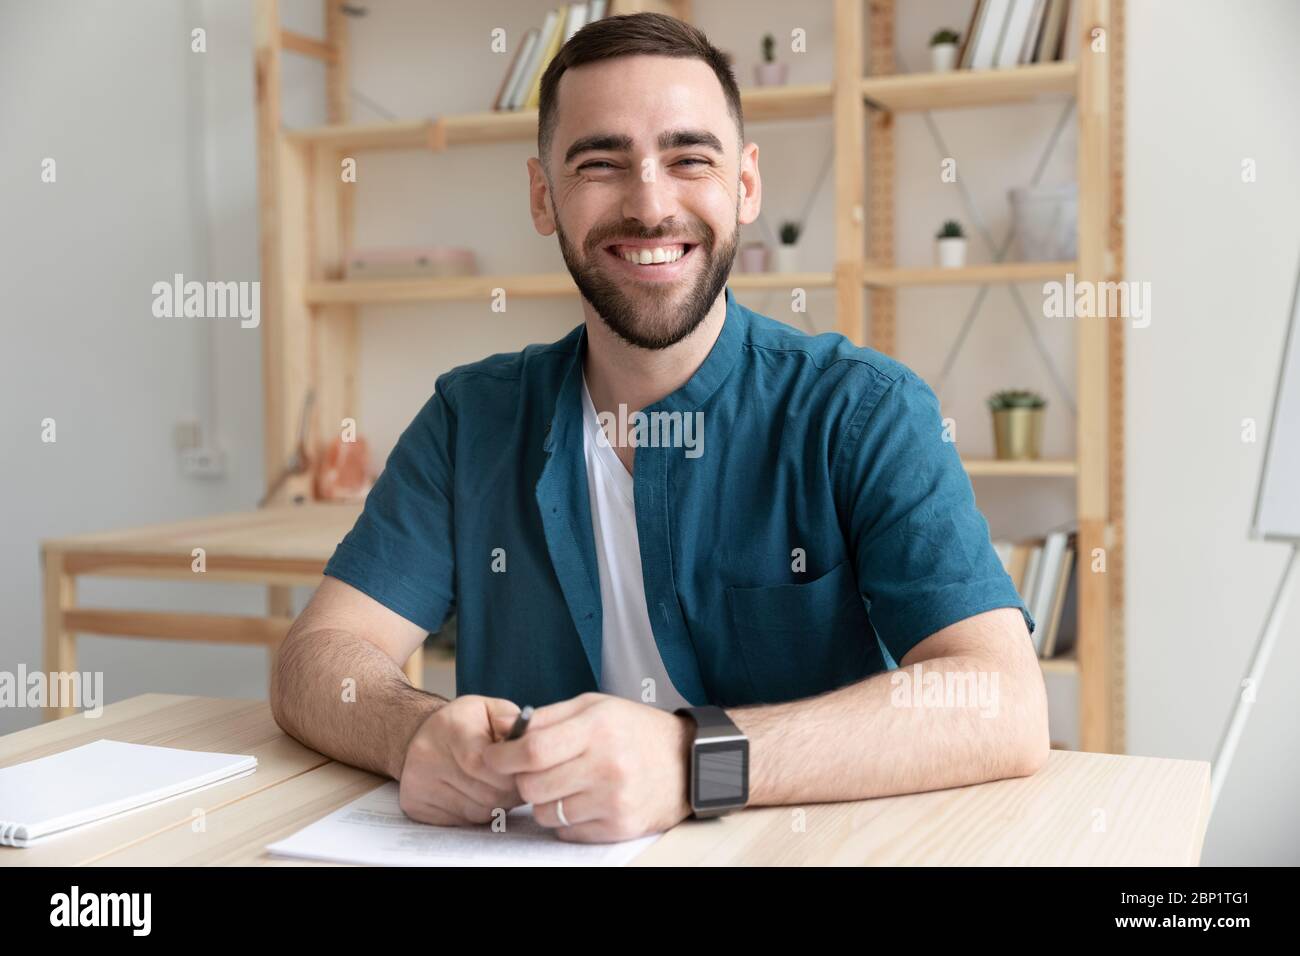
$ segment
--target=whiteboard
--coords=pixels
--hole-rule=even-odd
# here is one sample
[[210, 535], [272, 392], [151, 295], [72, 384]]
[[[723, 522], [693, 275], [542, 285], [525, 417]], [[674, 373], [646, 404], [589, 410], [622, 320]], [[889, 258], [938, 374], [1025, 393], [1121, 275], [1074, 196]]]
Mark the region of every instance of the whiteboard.
[[1298, 270], [1279, 376], [1254, 515], [1253, 532], [1256, 537], [1275, 540], [1300, 540], [1300, 270]]

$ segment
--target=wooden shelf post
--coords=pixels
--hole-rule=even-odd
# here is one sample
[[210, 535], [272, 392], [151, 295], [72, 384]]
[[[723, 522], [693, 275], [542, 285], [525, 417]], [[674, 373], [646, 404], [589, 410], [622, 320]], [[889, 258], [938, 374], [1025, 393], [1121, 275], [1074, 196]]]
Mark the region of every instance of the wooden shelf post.
[[835, 195], [835, 277], [837, 330], [857, 344], [864, 345], [863, 310], [864, 293], [863, 280], [865, 242], [864, 175], [864, 133], [865, 109], [860, 90], [863, 62], [863, 17], [862, 0], [835, 0], [834, 75], [832, 90], [832, 134], [834, 143]]
[[[1077, 486], [1078, 553], [1078, 651], [1080, 670], [1080, 746], [1085, 751], [1108, 751], [1111, 746], [1110, 653], [1109, 630], [1110, 555], [1108, 499], [1108, 337], [1112, 318], [1104, 315], [1074, 318], [1078, 370], [1077, 459], [1080, 471]], [[1078, 161], [1078, 282], [1102, 283], [1107, 277], [1109, 174], [1110, 155], [1108, 146], [1110, 49], [1108, 0], [1075, 0], [1082, 4], [1079, 20]], [[1105, 52], [1092, 50], [1094, 31], [1104, 31]]]
[[[873, 268], [891, 269], [895, 262], [894, 240], [895, 184], [894, 158], [895, 150], [893, 113], [873, 108], [870, 112], [869, 158], [870, 220], [866, 255]], [[894, 0], [868, 0], [870, 8], [869, 39], [869, 74], [873, 76], [890, 75], [894, 73]], [[896, 289], [892, 287], [872, 286], [869, 295], [871, 347], [885, 354], [894, 355], [897, 349], [896, 328]]]

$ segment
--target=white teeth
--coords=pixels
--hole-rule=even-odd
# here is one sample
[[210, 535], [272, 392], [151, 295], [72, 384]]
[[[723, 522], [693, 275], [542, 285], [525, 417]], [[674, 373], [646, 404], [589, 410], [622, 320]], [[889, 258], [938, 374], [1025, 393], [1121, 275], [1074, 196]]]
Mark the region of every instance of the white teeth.
[[622, 258], [634, 264], [644, 265], [675, 262], [685, 254], [685, 248], [681, 246], [666, 247], [662, 246], [653, 249], [643, 248], [636, 250], [625, 250], [620, 253]]

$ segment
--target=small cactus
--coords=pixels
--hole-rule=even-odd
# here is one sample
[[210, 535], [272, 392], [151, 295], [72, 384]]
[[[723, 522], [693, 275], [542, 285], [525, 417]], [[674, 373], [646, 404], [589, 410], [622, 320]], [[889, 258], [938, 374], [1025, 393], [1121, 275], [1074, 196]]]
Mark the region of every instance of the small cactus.
[[801, 232], [801, 227], [799, 223], [792, 221], [784, 221], [779, 228], [779, 234], [782, 244], [787, 245], [793, 245], [797, 242]]
[[958, 33], [950, 29], [944, 28], [933, 34], [930, 41], [930, 46], [934, 46], [944, 44], [957, 44], [960, 38]]
[[949, 238], [963, 238], [965, 234], [960, 223], [955, 220], [946, 220], [936, 237], [940, 239]]
[[775, 37], [770, 33], [764, 35], [762, 42], [763, 58], [765, 63], [775, 63]]

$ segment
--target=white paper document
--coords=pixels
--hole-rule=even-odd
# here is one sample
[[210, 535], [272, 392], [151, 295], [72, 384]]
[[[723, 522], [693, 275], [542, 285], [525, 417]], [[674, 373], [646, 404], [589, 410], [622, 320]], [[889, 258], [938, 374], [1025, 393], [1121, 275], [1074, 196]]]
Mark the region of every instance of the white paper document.
[[391, 781], [281, 841], [266, 847], [271, 854], [332, 862], [387, 866], [620, 866], [626, 864], [659, 838], [660, 834], [613, 844], [581, 844], [562, 841], [549, 829], [535, 822], [529, 805], [513, 809], [506, 815], [504, 831], [496, 832], [489, 826], [444, 827], [419, 823], [406, 816], [399, 806], [399, 784]]

